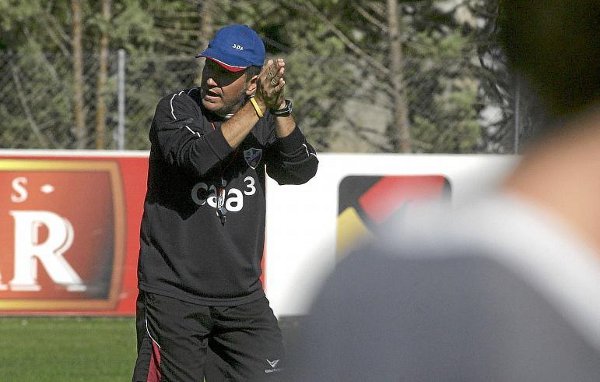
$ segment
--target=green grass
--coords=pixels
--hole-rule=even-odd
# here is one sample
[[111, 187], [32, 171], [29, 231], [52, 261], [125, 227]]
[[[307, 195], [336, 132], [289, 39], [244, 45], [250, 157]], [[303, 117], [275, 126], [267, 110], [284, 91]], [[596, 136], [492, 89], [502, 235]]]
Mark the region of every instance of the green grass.
[[0, 382], [73, 382], [77, 381], [94, 382], [110, 382], [131, 380], [131, 375], [136, 355], [135, 328], [134, 318], [93, 318], [65, 317], [58, 318], [38, 317], [6, 317], [0, 319]]

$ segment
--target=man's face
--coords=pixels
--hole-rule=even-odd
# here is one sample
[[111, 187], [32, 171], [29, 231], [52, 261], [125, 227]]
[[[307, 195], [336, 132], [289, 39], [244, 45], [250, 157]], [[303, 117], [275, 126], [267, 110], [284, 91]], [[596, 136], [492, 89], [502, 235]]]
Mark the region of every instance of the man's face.
[[220, 116], [224, 116], [228, 114], [235, 113], [243, 104], [247, 94], [251, 82], [247, 81], [247, 77], [245, 71], [235, 72], [228, 71], [210, 59], [206, 59], [206, 62], [202, 74], [201, 93], [203, 106], [208, 110]]

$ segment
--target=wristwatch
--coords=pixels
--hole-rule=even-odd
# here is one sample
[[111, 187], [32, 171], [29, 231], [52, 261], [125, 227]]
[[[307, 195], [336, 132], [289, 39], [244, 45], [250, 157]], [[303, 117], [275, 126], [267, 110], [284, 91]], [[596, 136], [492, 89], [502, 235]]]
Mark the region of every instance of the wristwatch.
[[277, 116], [281, 116], [286, 117], [290, 115], [292, 113], [293, 105], [292, 101], [290, 99], [286, 99], [285, 101], [285, 105], [283, 108], [274, 110], [272, 109], [269, 110], [272, 115]]

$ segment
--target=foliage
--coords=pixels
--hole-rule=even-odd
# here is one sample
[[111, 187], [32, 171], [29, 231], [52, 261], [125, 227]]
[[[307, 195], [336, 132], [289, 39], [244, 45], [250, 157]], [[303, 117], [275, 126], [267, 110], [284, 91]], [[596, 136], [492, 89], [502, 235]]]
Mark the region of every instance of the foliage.
[[[231, 7], [235, 14], [243, 15], [242, 7], [253, 21], [254, 14], [265, 15], [254, 27], [284, 48], [290, 67], [298, 70], [290, 71], [290, 88], [299, 106], [302, 125], [306, 128], [321, 150], [330, 150], [337, 137], [351, 135], [350, 141], [366, 141], [375, 151], [393, 151], [397, 140], [395, 127], [400, 123], [388, 114], [386, 126], [377, 134], [369, 134], [376, 126], [366, 123], [356, 124], [357, 113], [370, 114], [373, 120], [384, 110], [391, 110], [394, 104], [390, 64], [391, 57], [387, 23], [388, 11], [385, 1], [355, 0], [346, 2], [329, 0], [310, 0], [306, 1], [282, 1], [277, 5], [248, 6]], [[482, 69], [479, 58], [480, 51], [490, 51], [493, 47], [490, 29], [494, 23], [494, 7], [484, 0], [453, 0], [449, 1], [412, 1], [401, 2], [400, 18], [402, 31], [404, 62], [403, 80], [414, 152], [473, 152], [487, 148], [488, 126], [480, 114], [486, 104], [504, 102], [507, 95], [503, 84], [503, 96], [491, 99], [487, 96], [490, 77], [495, 77], [503, 68], [494, 71]], [[344, 109], [349, 98], [367, 99], [359, 111]], [[294, 86], [294, 78], [301, 78], [299, 87]], [[281, 14], [290, 15], [282, 20]], [[332, 147], [339, 150], [345, 147]]]
[[[269, 57], [282, 56], [286, 58], [287, 94], [294, 99], [297, 122], [320, 151], [395, 151], [398, 139], [393, 109], [399, 105], [390, 68], [392, 58], [388, 19], [388, 2], [381, 0], [280, 0], [276, 2], [219, 0], [112, 0], [112, 16], [109, 22], [102, 19], [99, 2], [82, 1], [84, 34], [83, 43], [88, 63], [85, 68], [87, 125], [91, 133], [94, 122], [95, 104], [96, 58], [100, 33], [109, 32], [111, 52], [109, 78], [106, 93], [110, 121], [116, 121], [116, 49], [127, 51], [127, 148], [146, 149], [148, 128], [156, 102], [169, 91], [197, 85], [203, 61], [194, 58], [218, 27], [231, 23], [249, 24], [264, 37]], [[496, 0], [429, 0], [425, 1], [400, 1], [399, 15], [402, 40], [402, 100], [408, 108], [408, 121], [414, 152], [456, 152], [501, 151], [513, 141], [505, 129], [512, 117], [512, 79], [507, 76], [499, 52], [493, 43]], [[20, 77], [25, 101], [19, 100], [18, 111], [0, 106], [0, 117], [5, 127], [0, 134], [1, 142], [18, 142], [19, 147], [75, 147], [72, 117], [71, 23], [69, 2], [0, 0], [0, 50], [15, 52], [16, 61], [0, 67], [1, 85], [8, 84], [14, 88]], [[45, 92], [26, 87], [26, 83], [45, 84]], [[490, 110], [498, 115], [489, 119]], [[39, 57], [27, 63], [27, 57]]]
[[[23, 94], [19, 112], [0, 108], [0, 118], [7, 128], [3, 130], [2, 142], [9, 142], [13, 147], [68, 148], [77, 147], [73, 132], [72, 109], [73, 88], [72, 73], [72, 53], [70, 38], [70, 10], [68, 2], [60, 1], [44, 2], [40, 1], [22, 2], [11, 0], [0, 0], [0, 26], [2, 30], [2, 44], [5, 50], [15, 52], [14, 60], [0, 69], [3, 78], [12, 78], [11, 86]], [[165, 54], [177, 52], [180, 47], [172, 45], [173, 40], [169, 38], [173, 31], [182, 32], [185, 26], [188, 30], [195, 29], [199, 18], [194, 6], [186, 1], [171, 1], [166, 8], [163, 2], [155, 0], [122, 0], [113, 2], [113, 16], [109, 24], [102, 19], [97, 2], [82, 1], [85, 60], [87, 65], [84, 69], [87, 118], [88, 131], [93, 124], [95, 104], [93, 90], [96, 81], [97, 63], [97, 43], [101, 31], [108, 31], [113, 49], [112, 60], [112, 73], [105, 93], [114, 120], [116, 111], [116, 48], [126, 49], [129, 59], [128, 95], [130, 103], [148, 107], [141, 110], [142, 116], [133, 113], [129, 116], [133, 123], [127, 135], [136, 139], [140, 128], [147, 129], [153, 108], [147, 105], [155, 104], [161, 94], [163, 81], [174, 71], [164, 70], [156, 73], [156, 78], [148, 80], [147, 71], [137, 70], [148, 63], [143, 57], [154, 52]], [[34, 87], [44, 83], [46, 91], [42, 93]], [[84, 146], [92, 148], [92, 139], [88, 139]], [[135, 145], [130, 148], [145, 148], [145, 144]], [[177, 20], [174, 27], [170, 24], [170, 20]], [[19, 84], [30, 84], [31, 88], [24, 87]], [[188, 16], [180, 17], [186, 11]], [[47, 125], [47, 121], [52, 121], [52, 125]]]

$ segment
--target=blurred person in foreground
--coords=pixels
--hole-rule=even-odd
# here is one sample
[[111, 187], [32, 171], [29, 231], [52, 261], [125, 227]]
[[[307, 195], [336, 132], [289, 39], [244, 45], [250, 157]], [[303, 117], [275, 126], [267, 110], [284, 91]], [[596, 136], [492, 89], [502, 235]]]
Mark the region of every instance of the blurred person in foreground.
[[362, 246], [341, 262], [320, 291], [299, 337], [300, 342], [293, 368], [294, 381], [600, 381], [600, 1], [592, 0], [561, 1], [503, 0], [499, 15], [500, 38], [513, 69], [526, 77], [546, 107], [553, 121], [532, 141], [516, 167], [497, 190], [466, 207], [442, 208], [433, 214], [422, 212], [398, 218], [378, 241]]
[[206, 58], [200, 87], [173, 92], [159, 101], [150, 131], [151, 144], [147, 192], [142, 220], [138, 271], [139, 293], [137, 311], [138, 354], [133, 381], [248, 381], [279, 380], [284, 362], [282, 335], [260, 282], [265, 226], [265, 172], [280, 184], [302, 184], [315, 176], [318, 162], [315, 152], [293, 120], [291, 101], [284, 98], [285, 78], [284, 59], [268, 60], [264, 68], [265, 47], [257, 33], [245, 25], [230, 25], [219, 30], [199, 57]]

